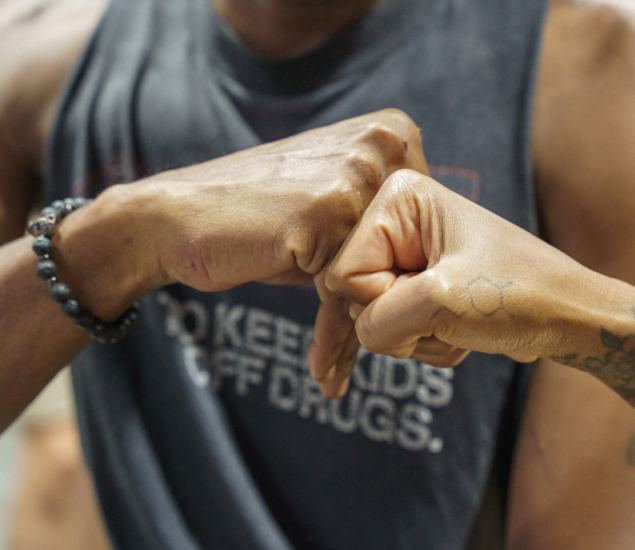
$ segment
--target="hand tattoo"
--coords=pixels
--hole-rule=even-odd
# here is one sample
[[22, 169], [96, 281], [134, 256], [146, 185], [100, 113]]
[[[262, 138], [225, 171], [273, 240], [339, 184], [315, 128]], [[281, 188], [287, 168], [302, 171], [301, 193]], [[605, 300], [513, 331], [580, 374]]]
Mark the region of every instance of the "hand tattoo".
[[504, 303], [504, 295], [503, 290], [513, 284], [512, 280], [500, 286], [484, 276], [480, 276], [467, 283], [470, 302], [470, 307], [464, 311], [459, 313], [445, 306], [438, 309], [431, 317], [431, 319], [435, 317], [443, 311], [449, 312], [457, 318], [460, 318], [470, 311], [475, 311], [485, 317], [489, 317], [499, 312], [504, 311], [508, 316], [513, 317], [513, 314], [506, 309]]

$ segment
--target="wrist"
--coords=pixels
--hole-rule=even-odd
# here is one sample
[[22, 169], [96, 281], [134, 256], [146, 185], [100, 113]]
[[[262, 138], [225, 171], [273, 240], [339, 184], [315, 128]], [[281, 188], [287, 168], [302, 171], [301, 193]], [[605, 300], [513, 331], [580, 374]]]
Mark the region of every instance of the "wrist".
[[576, 354], [579, 359], [587, 357], [602, 357], [611, 350], [607, 347], [607, 333], [619, 340], [635, 333], [635, 289], [627, 283], [600, 274], [578, 264], [578, 275], [570, 278], [568, 291], [561, 302], [560, 314], [555, 322], [563, 328], [559, 339], [544, 356], [548, 356], [557, 360]]
[[130, 184], [109, 188], [94, 201], [70, 215], [60, 223], [53, 239], [54, 247], [52, 258], [58, 266], [59, 280], [67, 283], [76, 299], [96, 316], [107, 321], [113, 321], [135, 301], [147, 293], [168, 283], [161, 270], [157, 242], [158, 236], [151, 221], [152, 198], [147, 196], [142, 185]]

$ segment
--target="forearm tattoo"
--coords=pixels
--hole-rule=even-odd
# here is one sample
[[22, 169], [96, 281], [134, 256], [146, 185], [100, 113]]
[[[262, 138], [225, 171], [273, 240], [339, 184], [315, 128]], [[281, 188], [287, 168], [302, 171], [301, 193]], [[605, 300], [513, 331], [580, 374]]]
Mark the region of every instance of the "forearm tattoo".
[[[588, 372], [603, 380], [612, 388], [624, 398], [631, 401], [635, 404], [635, 334], [630, 334], [623, 337], [618, 336], [603, 328], [600, 334], [601, 341], [606, 351], [602, 357], [590, 356], [582, 359], [577, 352], [563, 356], [551, 356], [550, 358], [556, 362]], [[635, 306], [631, 311], [635, 317]]]
[[444, 311], [449, 313], [457, 318], [461, 318], [470, 311], [474, 311], [485, 317], [489, 317], [497, 313], [505, 312], [510, 318], [514, 315], [506, 309], [504, 301], [504, 289], [512, 285], [513, 281], [508, 282], [500, 285], [483, 276], [480, 276], [467, 283], [470, 306], [463, 311], [456, 311], [445, 306], [443, 306], [434, 312], [430, 319], [432, 319]]

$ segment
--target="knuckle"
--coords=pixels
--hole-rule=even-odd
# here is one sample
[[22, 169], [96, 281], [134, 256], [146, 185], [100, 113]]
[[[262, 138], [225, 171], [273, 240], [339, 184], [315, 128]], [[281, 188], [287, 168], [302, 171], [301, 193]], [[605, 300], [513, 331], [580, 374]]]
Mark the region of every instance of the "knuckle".
[[376, 152], [377, 159], [383, 164], [391, 164], [399, 166], [405, 165], [408, 157], [408, 150], [409, 132], [399, 124], [393, 124], [389, 121], [375, 121], [366, 127], [360, 142], [367, 147]]
[[362, 316], [357, 319], [355, 326], [358, 338], [362, 346], [369, 352], [377, 354], [384, 354], [386, 351], [380, 340], [376, 338], [373, 324], [369, 316]]
[[396, 127], [403, 128], [416, 128], [415, 124], [411, 117], [402, 110], [395, 108], [388, 108], [381, 111]]
[[421, 148], [420, 129], [415, 123], [409, 115], [402, 111], [397, 109], [389, 109], [387, 112], [392, 127], [396, 132], [398, 136], [402, 141], [402, 146], [404, 140], [405, 140], [412, 145], [417, 145]]
[[394, 172], [386, 181], [384, 185], [386, 189], [381, 192], [401, 198], [408, 197], [414, 201], [417, 195], [421, 195], [422, 184], [425, 184], [428, 178], [425, 176], [413, 170], [407, 169], [401, 169]]
[[308, 231], [303, 228], [287, 228], [279, 234], [277, 240], [282, 244], [274, 246], [275, 254], [279, 256], [278, 261], [284, 263], [287, 255], [292, 255], [295, 259], [297, 265], [302, 269], [306, 270], [310, 264], [314, 263], [316, 253], [317, 243], [315, 237]]
[[324, 279], [324, 284], [327, 289], [331, 292], [337, 294], [341, 293], [345, 288], [345, 276], [341, 268], [337, 265], [332, 264], [327, 270]]
[[374, 156], [360, 151], [350, 154], [346, 162], [346, 167], [348, 174], [355, 183], [355, 186], [361, 185], [363, 189], [371, 191], [373, 195], [378, 191], [385, 179], [386, 175], [382, 166]]
[[336, 229], [343, 227], [349, 230], [360, 219], [363, 213], [364, 207], [360, 193], [356, 186], [348, 179], [342, 179], [338, 184], [334, 186], [328, 194], [321, 197], [316, 206], [318, 214], [325, 218], [329, 217], [328, 213], [330, 213], [331, 221]]

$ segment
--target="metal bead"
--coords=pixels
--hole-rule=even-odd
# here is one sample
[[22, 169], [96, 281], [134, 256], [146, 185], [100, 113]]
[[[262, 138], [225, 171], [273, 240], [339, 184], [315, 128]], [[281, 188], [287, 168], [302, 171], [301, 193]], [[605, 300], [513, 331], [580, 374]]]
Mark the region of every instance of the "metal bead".
[[52, 260], [48, 259], [49, 260], [42, 260], [38, 263], [37, 272], [38, 277], [46, 280], [56, 276], [57, 272], [57, 266]]
[[28, 232], [35, 237], [42, 235], [50, 237], [54, 234], [58, 218], [53, 212], [39, 217], [28, 224], [27, 229]]
[[52, 287], [50, 293], [51, 298], [55, 301], [62, 303], [70, 298], [70, 289], [66, 284], [62, 283], [55, 283]]
[[41, 235], [36, 237], [33, 243], [32, 248], [35, 253], [39, 256], [51, 255], [52, 250], [53, 246], [51, 240], [45, 236]]

